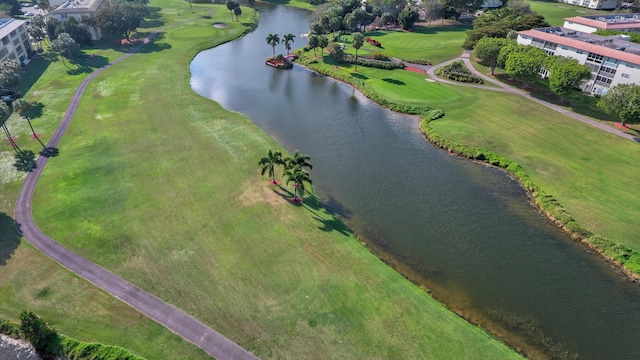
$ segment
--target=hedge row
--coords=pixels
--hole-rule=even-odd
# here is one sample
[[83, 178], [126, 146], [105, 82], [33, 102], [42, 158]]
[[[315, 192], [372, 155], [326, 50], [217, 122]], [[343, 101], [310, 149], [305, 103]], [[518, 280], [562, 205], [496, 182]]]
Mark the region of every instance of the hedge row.
[[454, 81], [468, 83], [474, 83], [483, 84], [484, 82], [483, 80], [475, 76], [471, 75], [464, 75], [462, 74], [443, 71], [442, 68], [437, 70], [437, 75]]
[[[84, 343], [61, 334], [57, 334], [61, 341], [62, 349], [62, 356], [68, 360], [146, 360], [145, 358], [134, 355], [122, 347], [105, 345], [98, 343]], [[0, 319], [0, 333], [18, 339], [23, 338], [19, 325], [4, 319]]]
[[121, 347], [106, 345], [99, 343], [84, 343], [68, 337], [61, 335], [63, 349], [65, 357], [69, 360], [145, 360], [145, 358], [134, 355], [127, 350]]
[[388, 61], [376, 60], [366, 59], [358, 56], [357, 62], [355, 56], [345, 55], [342, 61], [351, 64], [356, 64], [360, 66], [370, 67], [388, 70], [399, 69], [403, 69], [405, 64], [400, 63], [396, 63]]
[[414, 64], [429, 66], [434, 65], [429, 61], [425, 60], [421, 60], [415, 59], [417, 60], [411, 60], [401, 59], [402, 62]]
[[424, 118], [420, 125], [420, 129], [430, 142], [436, 146], [466, 158], [485, 162], [504, 169], [521, 183], [534, 201], [537, 207], [547, 215], [550, 220], [576, 240], [582, 241], [587, 246], [603, 255], [607, 259], [617, 264], [621, 271], [636, 281], [640, 280], [640, 252], [627, 247], [588, 230], [583, 227], [572, 218], [554, 197], [540, 189], [518, 164], [487, 149], [459, 144], [445, 139], [428, 125], [432, 119]]

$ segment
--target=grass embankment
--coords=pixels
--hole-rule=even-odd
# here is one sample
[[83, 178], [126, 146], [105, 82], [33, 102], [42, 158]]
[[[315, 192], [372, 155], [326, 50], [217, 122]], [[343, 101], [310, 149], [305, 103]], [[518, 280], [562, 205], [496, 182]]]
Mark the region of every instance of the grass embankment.
[[[92, 285], [72, 274], [26, 243], [18, 234], [12, 217], [14, 206], [24, 175], [13, 170], [13, 152], [6, 144], [6, 140], [2, 140], [0, 151], [0, 249], [0, 317], [15, 320], [24, 309], [33, 310], [64, 334], [86, 341], [97, 341], [105, 344], [118, 345], [151, 359], [175, 359], [179, 358], [200, 359], [210, 358], [201, 350], [114, 298], [97, 289]], [[57, 58], [34, 58], [22, 75], [21, 88], [27, 99], [42, 104], [41, 110], [32, 112], [32, 120], [37, 132], [43, 134], [43, 142], [47, 141], [60, 120], [75, 89], [90, 71], [120, 56], [123, 52], [104, 48], [96, 48], [85, 52], [94, 56], [80, 60], [81, 67], [72, 66], [66, 67]], [[29, 137], [30, 133], [26, 122], [14, 114], [7, 122], [21, 149], [30, 149], [37, 153], [40, 145]]]
[[558, 2], [538, 1], [528, 0], [531, 5], [531, 9], [544, 16], [547, 22], [552, 26], [563, 26], [565, 18], [577, 16], [584, 16], [604, 14], [611, 13], [606, 11], [590, 9], [585, 7], [576, 6]]
[[[455, 315], [373, 256], [312, 198], [307, 199], [302, 206], [291, 206], [286, 200], [287, 190], [269, 187], [267, 179], [259, 176], [257, 161], [270, 148], [280, 147], [242, 115], [231, 113], [194, 93], [189, 86], [189, 55], [236, 36], [253, 11], [245, 11], [239, 23], [228, 23], [228, 29], [215, 29], [210, 23], [229, 20], [225, 5], [213, 7], [219, 15], [165, 31], [162, 37], [146, 50], [105, 71], [91, 83], [70, 128], [60, 144], [60, 156], [50, 161], [36, 190], [34, 214], [39, 227], [58, 241], [166, 300], [190, 312], [262, 358], [518, 358], [513, 351]], [[188, 14], [186, 5], [164, 1], [153, 4], [163, 8], [161, 20], [173, 21], [177, 12]], [[123, 341], [100, 341], [122, 345]], [[59, 83], [47, 85], [56, 90]]]

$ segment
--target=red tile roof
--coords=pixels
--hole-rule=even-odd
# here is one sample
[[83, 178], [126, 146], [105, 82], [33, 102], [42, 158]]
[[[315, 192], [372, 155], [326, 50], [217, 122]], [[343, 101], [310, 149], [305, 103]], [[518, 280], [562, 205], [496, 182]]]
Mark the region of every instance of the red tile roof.
[[619, 50], [614, 49], [569, 38], [536, 30], [528, 30], [524, 31], [520, 31], [519, 34], [546, 41], [597, 54], [627, 62], [636, 65], [640, 65], [640, 55], [637, 55]]

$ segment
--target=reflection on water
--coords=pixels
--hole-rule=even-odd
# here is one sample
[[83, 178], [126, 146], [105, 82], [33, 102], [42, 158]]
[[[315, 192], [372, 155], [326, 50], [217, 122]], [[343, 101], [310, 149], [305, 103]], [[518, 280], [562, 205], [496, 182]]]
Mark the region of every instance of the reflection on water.
[[[436, 297], [472, 321], [479, 323], [534, 357], [570, 357], [574, 351], [584, 357], [615, 359], [640, 359], [640, 291], [597, 258], [589, 254], [554, 227], [532, 206], [521, 187], [501, 171], [453, 157], [429, 144], [420, 133], [416, 118], [393, 113], [374, 104], [350, 87], [297, 66], [287, 72], [266, 67], [262, 61], [273, 52], [265, 40], [267, 34], [303, 33], [308, 26], [305, 11], [272, 6], [261, 8], [260, 25], [256, 31], [232, 43], [199, 53], [191, 63], [192, 85], [195, 91], [222, 104], [225, 108], [244, 113], [291, 152], [298, 149], [312, 157], [314, 186], [330, 209], [345, 219], [351, 228], [385, 260], [413, 280], [425, 284]], [[302, 47], [306, 40], [296, 36], [293, 47]]]

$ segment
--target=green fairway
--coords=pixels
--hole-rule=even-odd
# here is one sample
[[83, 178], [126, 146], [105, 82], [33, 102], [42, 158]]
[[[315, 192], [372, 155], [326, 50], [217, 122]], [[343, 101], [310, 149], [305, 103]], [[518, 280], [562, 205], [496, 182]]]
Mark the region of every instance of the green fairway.
[[594, 15], [610, 13], [606, 11], [589, 9], [589, 8], [577, 6], [556, 2], [539, 1], [529, 0], [531, 5], [531, 9], [544, 16], [547, 22], [552, 26], [562, 26], [564, 23], [564, 19], [569, 17]]
[[365, 55], [369, 52], [378, 51], [388, 56], [406, 60], [424, 60], [436, 64], [459, 56], [462, 52], [462, 44], [466, 36], [466, 31], [471, 28], [467, 26], [417, 26], [412, 32], [402, 31], [391, 31], [381, 30], [365, 33], [364, 35], [381, 42], [383, 48], [381, 49], [365, 43], [364, 50], [360, 54]]
[[[188, 85], [190, 58], [199, 50], [234, 38], [250, 23], [253, 12], [245, 8], [239, 22], [228, 22], [229, 13], [224, 5], [214, 5], [215, 15], [165, 30], [153, 45], [102, 73], [89, 85], [73, 123], [59, 146], [61, 156], [51, 159], [37, 187], [33, 213], [40, 228], [68, 247], [190, 313], [262, 358], [370, 358], [399, 359], [520, 358], [517, 354], [476, 327], [459, 318], [372, 255], [308, 193], [303, 206], [292, 206], [285, 200], [287, 189], [272, 188], [260, 174], [256, 161], [277, 144], [241, 114], [231, 113], [194, 93]], [[167, 330], [132, 324], [130, 332], [118, 330], [119, 323], [93, 339], [87, 339], [83, 330], [100, 317], [119, 319], [128, 313], [126, 307], [86, 308], [70, 316], [73, 303], [51, 302], [49, 311], [43, 306], [33, 306], [65, 333], [83, 340], [92, 340], [125, 346], [150, 359], [200, 358], [200, 352], [173, 340], [159, 346], [151, 338], [156, 331], [161, 342]], [[39, 132], [49, 135], [63, 112], [71, 93], [83, 76], [70, 76], [56, 62], [57, 72], [48, 69], [26, 97], [44, 104], [44, 113], [33, 122]], [[50, 296], [36, 280], [37, 273], [14, 281], [2, 297], [6, 312], [13, 312], [22, 298], [32, 293]], [[188, 4], [164, 0], [152, 4], [162, 8], [159, 19], [169, 25], [190, 15]], [[19, 118], [9, 119], [25, 148], [37, 149], [29, 139]], [[439, 95], [435, 88], [424, 93], [448, 102], [461, 96], [452, 90]], [[11, 295], [18, 284], [34, 284], [31, 293]], [[24, 262], [13, 263], [23, 274], [32, 270]], [[210, 25], [214, 22], [227, 22], [229, 27], [221, 30]], [[17, 180], [2, 188], [17, 193]], [[417, 74], [404, 80], [426, 82]], [[75, 284], [63, 277], [51, 282]], [[118, 54], [102, 51], [110, 59]], [[203, 5], [193, 5], [202, 14]]]

